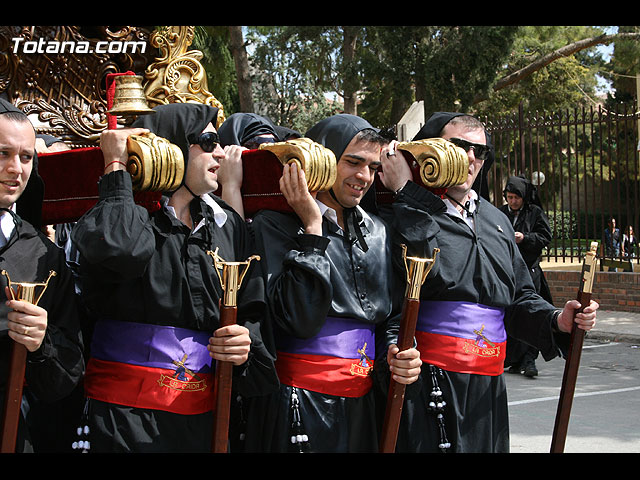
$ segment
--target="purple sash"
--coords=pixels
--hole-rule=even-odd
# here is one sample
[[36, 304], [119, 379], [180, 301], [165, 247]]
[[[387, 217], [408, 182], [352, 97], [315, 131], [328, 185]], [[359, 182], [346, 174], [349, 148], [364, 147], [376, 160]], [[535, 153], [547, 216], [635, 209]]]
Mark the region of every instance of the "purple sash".
[[320, 355], [343, 358], [360, 358], [359, 349], [366, 345], [367, 356], [375, 359], [375, 348], [374, 325], [347, 318], [327, 317], [323, 327], [314, 337], [307, 339], [296, 338], [285, 335], [278, 335], [277, 344], [279, 350], [283, 352], [310, 355]]

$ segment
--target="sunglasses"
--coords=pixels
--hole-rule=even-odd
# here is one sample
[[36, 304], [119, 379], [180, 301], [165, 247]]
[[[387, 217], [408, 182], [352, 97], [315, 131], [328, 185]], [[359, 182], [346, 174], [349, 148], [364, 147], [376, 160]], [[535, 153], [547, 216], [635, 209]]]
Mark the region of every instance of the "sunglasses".
[[219, 137], [217, 133], [209, 131], [201, 134], [197, 139], [195, 143], [201, 147], [204, 152], [210, 153], [214, 151], [216, 147], [219, 143]]
[[447, 140], [463, 149], [468, 153], [470, 149], [473, 149], [475, 158], [479, 160], [486, 160], [492, 147], [486, 145], [473, 143], [462, 139], [456, 138], [451, 138]]

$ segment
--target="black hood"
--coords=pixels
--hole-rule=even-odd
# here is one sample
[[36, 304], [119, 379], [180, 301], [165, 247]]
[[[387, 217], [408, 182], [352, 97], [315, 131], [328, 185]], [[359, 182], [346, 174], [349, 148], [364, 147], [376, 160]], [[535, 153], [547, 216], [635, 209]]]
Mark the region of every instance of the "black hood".
[[269, 134], [274, 136], [277, 142], [279, 138], [275, 125], [268, 119], [253, 113], [235, 113], [225, 120], [218, 130], [222, 146], [235, 145], [243, 146], [247, 141], [259, 135]]
[[351, 114], [338, 114], [322, 120], [308, 130], [305, 136], [333, 151], [338, 162], [346, 148], [356, 134], [365, 129], [371, 129], [379, 133], [379, 129], [373, 127], [369, 122], [362, 118]]
[[510, 176], [503, 192], [506, 200], [506, 192], [513, 193], [519, 196], [523, 199], [525, 205], [534, 204], [541, 207], [541, 203], [538, 196], [536, 187], [523, 175]]
[[216, 127], [217, 123], [218, 109], [207, 105], [195, 103], [175, 103], [153, 107], [154, 113], [138, 117], [131, 126], [135, 128], [144, 128], [178, 146], [183, 153], [186, 172], [190, 146], [196, 143], [199, 136], [209, 123]]
[[[414, 137], [413, 140], [416, 140], [440, 137], [443, 129], [453, 118], [466, 115], [465, 113], [451, 112], [434, 112], [424, 125]], [[490, 200], [488, 183], [487, 178], [487, 173], [495, 161], [495, 156], [493, 147], [491, 141], [491, 135], [485, 129], [485, 133], [487, 145], [491, 146], [490, 152], [487, 159], [485, 160], [481, 170], [472, 187], [479, 195], [487, 200]]]
[[[374, 127], [366, 120], [360, 117], [349, 114], [337, 114], [322, 120], [308, 130], [304, 136], [324, 146], [332, 151], [336, 157], [336, 161], [339, 161], [344, 151], [354, 137], [361, 131], [369, 129], [379, 132], [380, 130]], [[376, 199], [375, 181], [370, 187], [362, 199], [360, 205], [364, 210], [375, 213], [378, 211]]]

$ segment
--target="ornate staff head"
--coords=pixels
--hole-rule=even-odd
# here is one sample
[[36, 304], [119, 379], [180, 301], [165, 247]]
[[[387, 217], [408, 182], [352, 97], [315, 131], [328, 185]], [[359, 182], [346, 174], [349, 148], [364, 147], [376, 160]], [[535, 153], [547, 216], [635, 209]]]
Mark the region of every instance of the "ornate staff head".
[[224, 293], [224, 299], [223, 301], [225, 306], [236, 306], [237, 302], [237, 293], [241, 286], [244, 277], [252, 260], [260, 261], [260, 256], [256, 255], [249, 257], [246, 261], [240, 262], [228, 262], [223, 260], [218, 254], [218, 247], [216, 251], [206, 251], [213, 258], [214, 266]]
[[598, 246], [598, 242], [592, 242], [590, 246], [590, 250], [586, 254], [583, 264], [582, 273], [582, 280], [583, 284], [581, 287], [583, 292], [592, 293], [593, 284], [596, 273], [597, 253]]
[[407, 282], [406, 297], [412, 299], [418, 300], [420, 297], [420, 290], [429, 272], [433, 268], [437, 254], [441, 250], [438, 248], [434, 248], [432, 258], [407, 257], [406, 253], [407, 248], [405, 244], [401, 245], [403, 251], [403, 255], [407, 276]]
[[[48, 279], [43, 283], [12, 282], [8, 273], [5, 269], [0, 272], [3, 276], [6, 276], [12, 299], [15, 299], [28, 302], [32, 304], [37, 305], [45, 291], [51, 278], [57, 274], [54, 270], [50, 271]], [[40, 293], [36, 298], [36, 290], [39, 287], [43, 287]], [[16, 291], [14, 294], [13, 286], [16, 285]]]

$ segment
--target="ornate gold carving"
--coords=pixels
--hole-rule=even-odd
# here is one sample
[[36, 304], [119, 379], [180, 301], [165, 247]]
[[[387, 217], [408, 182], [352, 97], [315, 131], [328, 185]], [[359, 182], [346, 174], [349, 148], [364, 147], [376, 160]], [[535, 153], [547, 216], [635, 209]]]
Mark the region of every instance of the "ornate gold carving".
[[151, 35], [150, 40], [151, 45], [159, 50], [162, 55], [156, 61], [148, 66], [145, 72], [146, 85], [145, 90], [149, 104], [152, 108], [157, 105], [172, 103], [185, 103], [190, 102], [207, 104], [219, 109], [217, 128], [224, 120], [224, 110], [222, 105], [208, 90], [208, 84], [205, 70], [200, 63], [202, 53], [196, 50], [186, 51], [193, 41], [194, 33], [194, 27], [180, 26], [160, 27]]
[[[38, 133], [48, 133], [59, 137], [73, 147], [92, 145], [96, 143], [100, 132], [107, 127], [105, 79], [107, 74], [131, 70], [141, 70], [147, 65], [155, 52], [143, 52], [97, 53], [96, 46], [99, 41], [114, 42], [134, 41], [145, 42], [150, 32], [143, 27], [119, 27], [113, 31], [110, 27], [76, 26], [0, 26], [0, 93], [6, 94], [8, 100], [29, 115]], [[66, 49], [41, 48], [36, 52], [28, 52], [20, 48], [14, 48], [17, 41], [22, 47], [28, 42], [47, 42], [48, 47], [54, 42], [72, 42], [76, 46], [82, 44], [87, 46], [87, 50], [73, 51]]]
[[[122, 73], [128, 71], [145, 75], [145, 94], [151, 107], [164, 103], [193, 102], [208, 104], [219, 108], [218, 125], [225, 119], [222, 106], [207, 89], [206, 74], [200, 62], [203, 53], [195, 50], [187, 51], [193, 40], [194, 27], [160, 27], [154, 31], [153, 27], [137, 26], [0, 26], [0, 94], [30, 116], [38, 133], [47, 133], [60, 138], [73, 148], [97, 145], [100, 132], [107, 128], [106, 76], [110, 73]], [[61, 42], [68, 41], [87, 44], [90, 52], [45, 52], [29, 53], [15, 49], [16, 39], [23, 45], [27, 42]], [[98, 53], [95, 48], [98, 42], [145, 42], [146, 49], [121, 50], [117, 53]]]
[[452, 143], [441, 138], [425, 139], [399, 143], [397, 148], [411, 154], [420, 166], [420, 177], [426, 187], [445, 188], [463, 183], [467, 177], [469, 161], [465, 151]]
[[310, 192], [326, 191], [330, 189], [335, 182], [337, 171], [337, 163], [335, 155], [332, 151], [320, 144], [315, 142], [308, 138], [297, 138], [281, 142], [260, 144], [259, 150], [267, 150], [273, 153], [283, 165], [293, 162], [297, 163], [298, 167], [304, 170], [307, 181], [307, 186]]

